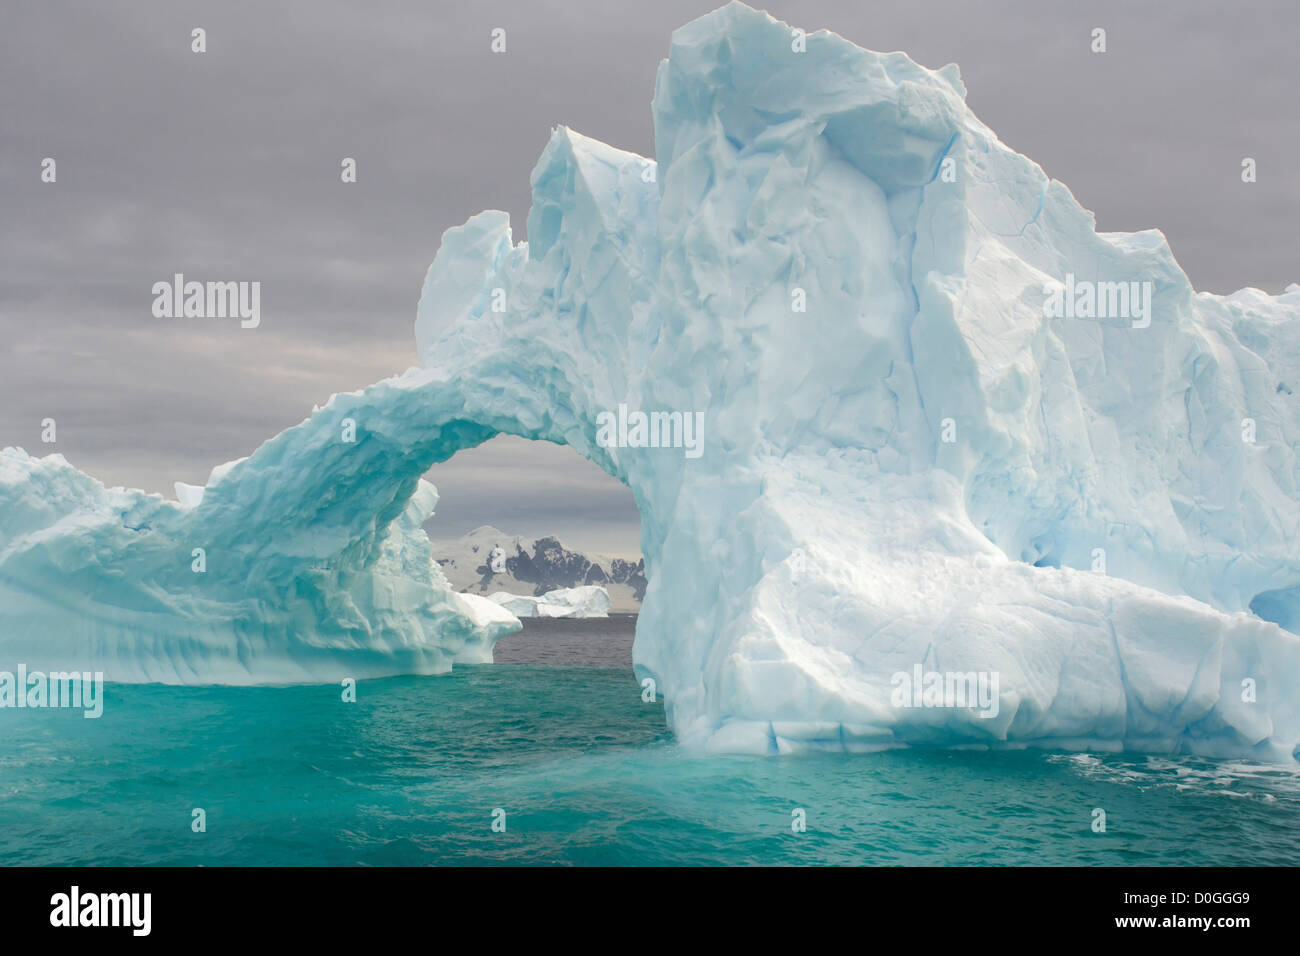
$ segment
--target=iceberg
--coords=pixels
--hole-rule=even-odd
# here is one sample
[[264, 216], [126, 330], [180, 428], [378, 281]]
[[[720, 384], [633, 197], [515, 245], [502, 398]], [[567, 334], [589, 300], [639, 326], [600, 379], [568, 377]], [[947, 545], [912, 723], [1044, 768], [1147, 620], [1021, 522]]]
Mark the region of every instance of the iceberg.
[[[1194, 291], [1160, 232], [1104, 233], [1064, 185], [1000, 141], [968, 108], [958, 68], [924, 69], [902, 53], [871, 53], [830, 32], [806, 33], [735, 2], [676, 30], [655, 84], [653, 160], [558, 127], [533, 170], [527, 242], [514, 243], [508, 215], [489, 210], [446, 232], [425, 280], [414, 326], [420, 366], [328, 404], [176, 501], [101, 485], [57, 457], [0, 454], [0, 653], [35, 666], [99, 666], [110, 680], [264, 682], [445, 670], [458, 661], [490, 660], [492, 643], [519, 621], [499, 604], [449, 589], [422, 530], [437, 494], [420, 476], [432, 465], [501, 433], [566, 444], [630, 487], [640, 510], [647, 585], [633, 653], [638, 680], [653, 680], [678, 741], [695, 749], [744, 752], [861, 751], [908, 745], [1133, 749], [1295, 760], [1300, 737], [1300, 513], [1297, 490], [1300, 285], [1276, 297], [1250, 288], [1225, 297]], [[601, 429], [621, 408], [699, 423], [697, 456]], [[977, 703], [959, 692], [966, 685], [997, 696]], [[925, 684], [900, 693], [899, 674]]]
[[[74, 661], [112, 681], [182, 683], [278, 683], [447, 672], [454, 662], [489, 663], [494, 642], [522, 625], [496, 602], [451, 589], [438, 567], [420, 523], [432, 515], [438, 498], [434, 487], [416, 474], [398, 480], [367, 503], [378, 510], [363, 518], [347, 490], [350, 465], [318, 475], [314, 490], [300, 483], [309, 473], [299, 470], [291, 494], [282, 483], [320, 451], [325, 436], [299, 425], [233, 467], [218, 466], [201, 495], [185, 491], [177, 503], [138, 491], [105, 487], [54, 454], [37, 460], [20, 449], [0, 450], [0, 657], [22, 662], [31, 670], [66, 670]], [[373, 445], [372, 458], [354, 461], [375, 476], [384, 465], [383, 441], [373, 434], [344, 449]]]
[[553, 590], [538, 596], [522, 595], [501, 591], [487, 596], [489, 600], [503, 607], [516, 617], [577, 618], [608, 618], [611, 605], [610, 597], [603, 587], [595, 585]]

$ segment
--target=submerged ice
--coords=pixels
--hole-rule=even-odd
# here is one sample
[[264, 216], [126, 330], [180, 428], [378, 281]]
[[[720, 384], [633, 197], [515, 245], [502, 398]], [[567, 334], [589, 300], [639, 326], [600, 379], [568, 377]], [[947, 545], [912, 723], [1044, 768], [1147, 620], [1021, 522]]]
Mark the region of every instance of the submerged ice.
[[[1103, 233], [1065, 187], [1005, 145], [969, 111], [956, 66], [931, 72], [900, 53], [874, 54], [824, 31], [793, 43], [791, 27], [736, 2], [677, 30], [655, 84], [653, 161], [558, 128], [534, 169], [527, 243], [514, 243], [507, 215], [490, 210], [447, 232], [425, 282], [415, 323], [420, 367], [330, 403], [177, 501], [102, 486], [61, 460], [0, 454], [0, 654], [34, 666], [102, 669], [109, 680], [264, 682], [446, 670], [454, 661], [482, 661], [518, 620], [496, 603], [449, 589], [421, 528], [437, 497], [421, 476], [429, 466], [501, 432], [566, 444], [632, 488], [640, 511], [648, 584], [633, 650], [638, 679], [653, 679], [677, 738], [690, 747], [741, 751], [866, 750], [909, 743], [1201, 751], [1291, 759], [1300, 738], [1300, 586], [1296, 383], [1300, 378], [1300, 285], [1275, 298], [1253, 289], [1225, 297], [1195, 292], [1159, 232]], [[700, 417], [700, 452], [598, 439], [598, 425], [621, 408]], [[996, 702], [893, 700], [899, 675], [939, 675], [938, 685], [996, 688]]]

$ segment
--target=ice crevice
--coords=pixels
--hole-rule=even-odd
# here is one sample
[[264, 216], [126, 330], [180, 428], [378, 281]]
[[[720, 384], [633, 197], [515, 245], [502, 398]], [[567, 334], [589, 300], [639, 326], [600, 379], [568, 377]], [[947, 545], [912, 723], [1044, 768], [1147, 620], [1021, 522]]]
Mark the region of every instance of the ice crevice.
[[[567, 445], [631, 488], [641, 514], [647, 585], [633, 654], [637, 679], [653, 678], [675, 736], [692, 749], [765, 753], [905, 746], [1134, 748], [1292, 759], [1300, 740], [1300, 639], [1288, 628], [1300, 569], [1296, 402], [1275, 383], [1300, 379], [1300, 285], [1276, 297], [1250, 289], [1224, 297], [1195, 292], [1158, 233], [1097, 234], [1091, 214], [1029, 159], [1008, 148], [970, 112], [956, 67], [934, 71], [817, 31], [796, 54], [789, 26], [735, 2], [678, 29], [657, 75], [652, 106], [656, 157], [640, 157], [558, 126], [536, 163], [527, 242], [514, 242], [508, 215], [491, 209], [446, 232], [422, 287], [415, 327], [419, 366], [360, 391], [337, 395], [309, 417], [173, 499], [102, 485], [57, 456], [0, 451], [0, 655], [38, 669], [103, 669], [110, 681], [265, 683], [444, 672], [457, 663], [485, 662], [519, 620], [499, 604], [451, 590], [423, 530], [438, 495], [421, 477], [430, 466], [502, 433]], [[1153, 283], [1150, 325], [1137, 329], [1129, 317], [1049, 318], [1043, 288], [1071, 274], [1100, 281]], [[597, 420], [620, 406], [704, 416], [700, 457], [673, 448], [606, 447]], [[900, 706], [892, 679], [917, 667], [996, 675], [1000, 707], [992, 718], [966, 706]], [[1259, 423], [1254, 443], [1241, 440], [1244, 418]]]

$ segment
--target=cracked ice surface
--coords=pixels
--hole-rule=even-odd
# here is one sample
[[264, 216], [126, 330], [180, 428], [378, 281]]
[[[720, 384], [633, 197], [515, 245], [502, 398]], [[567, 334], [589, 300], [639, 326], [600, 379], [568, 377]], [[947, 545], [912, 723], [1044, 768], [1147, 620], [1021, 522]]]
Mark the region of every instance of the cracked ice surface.
[[[909, 743], [1182, 750], [1290, 759], [1300, 739], [1300, 638], [1282, 627], [1300, 627], [1295, 384], [1300, 378], [1300, 285], [1275, 298], [1253, 289], [1223, 297], [1194, 292], [1159, 232], [1098, 234], [1092, 216], [1033, 162], [1006, 147], [968, 109], [956, 67], [927, 71], [901, 53], [875, 54], [822, 31], [795, 54], [789, 26], [735, 3], [677, 30], [654, 89], [655, 162], [558, 128], [534, 170], [527, 243], [513, 244], [507, 215], [488, 211], [447, 232], [426, 280], [415, 324], [421, 367], [330, 403], [177, 502], [99, 485], [58, 459], [0, 454], [0, 650], [36, 666], [103, 664], [109, 679], [250, 682], [444, 670], [457, 660], [482, 660], [517, 620], [493, 604], [449, 592], [420, 529], [437, 496], [419, 477], [430, 465], [502, 432], [567, 444], [631, 487], [641, 513], [648, 584], [633, 651], [638, 676], [654, 678], [676, 736], [690, 747], [741, 751], [864, 750]], [[703, 456], [688, 460], [679, 449], [601, 447], [596, 417], [618, 407], [704, 413]], [[1151, 320], [1045, 317], [1044, 287], [1070, 274], [1089, 281], [1151, 282]], [[997, 673], [1000, 705], [991, 719], [970, 708], [893, 706], [890, 677], [919, 665], [927, 671]], [[207, 548], [206, 574], [191, 571], [191, 548]], [[356, 444], [338, 440], [346, 418], [357, 422]]]

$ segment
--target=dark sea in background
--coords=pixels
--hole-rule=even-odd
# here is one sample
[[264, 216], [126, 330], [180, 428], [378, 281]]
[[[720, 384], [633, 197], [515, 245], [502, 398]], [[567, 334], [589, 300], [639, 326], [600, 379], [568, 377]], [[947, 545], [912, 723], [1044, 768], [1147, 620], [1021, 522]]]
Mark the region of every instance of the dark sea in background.
[[[536, 620], [498, 645], [496, 666], [458, 667], [451, 676], [394, 678], [359, 683], [356, 703], [342, 703], [339, 685], [246, 688], [107, 685], [103, 718], [86, 721], [79, 711], [0, 709], [0, 864], [134, 865], [729, 864], [926, 864], [1247, 865], [1300, 864], [1300, 774], [1291, 769], [1193, 758], [1067, 754], [916, 751], [779, 758], [701, 756], [680, 751], [666, 731], [662, 703], [644, 703], [630, 667], [634, 616], [599, 620]], [[1106, 810], [1106, 833], [1091, 831], [1094, 807]], [[807, 832], [791, 832], [795, 809], [806, 812]], [[206, 812], [206, 832], [191, 831], [195, 807]], [[505, 833], [492, 830], [496, 809], [505, 811]]]

